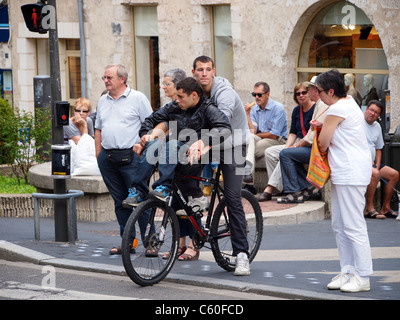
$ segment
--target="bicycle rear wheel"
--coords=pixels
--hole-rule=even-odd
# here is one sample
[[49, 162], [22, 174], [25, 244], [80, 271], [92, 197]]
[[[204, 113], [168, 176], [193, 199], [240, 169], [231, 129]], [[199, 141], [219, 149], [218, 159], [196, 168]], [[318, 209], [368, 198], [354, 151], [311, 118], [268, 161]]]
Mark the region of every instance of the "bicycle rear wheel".
[[[211, 234], [210, 241], [213, 254], [216, 261], [219, 266], [228, 271], [235, 271], [236, 260], [232, 253], [230, 226], [227, 204], [224, 197], [215, 209], [211, 225], [210, 236]], [[259, 249], [261, 243], [263, 232], [263, 221], [262, 212], [258, 202], [252, 193], [246, 190], [242, 190], [242, 203], [247, 223], [246, 227], [248, 244], [249, 244], [249, 261], [251, 262], [255, 257]]]
[[[171, 269], [176, 259], [179, 239], [179, 224], [175, 212], [162, 201], [150, 199], [145, 201], [139, 205], [129, 218], [125, 227], [122, 239], [122, 258], [124, 267], [129, 277], [137, 284], [143, 286], [147, 286], [155, 284], [165, 278]], [[163, 255], [168, 257], [163, 259]]]

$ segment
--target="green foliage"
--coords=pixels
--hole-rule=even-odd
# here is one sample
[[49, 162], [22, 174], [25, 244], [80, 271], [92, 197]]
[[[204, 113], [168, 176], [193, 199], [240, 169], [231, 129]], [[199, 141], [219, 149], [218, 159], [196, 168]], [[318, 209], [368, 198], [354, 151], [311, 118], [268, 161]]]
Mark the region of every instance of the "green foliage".
[[40, 109], [36, 110], [35, 117], [31, 112], [16, 110], [10, 114], [5, 114], [4, 117], [0, 117], [0, 125], [1, 139], [3, 146], [7, 152], [7, 159], [12, 167], [13, 172], [19, 181], [22, 177], [28, 184], [28, 171], [34, 164], [43, 162], [50, 152], [43, 150], [43, 146], [48, 142], [51, 136], [51, 115], [49, 111]]
[[[0, 121], [0, 164], [4, 164], [11, 163], [14, 161], [11, 157], [10, 150], [5, 145], [5, 138], [4, 136], [5, 132], [5, 128], [2, 127], [2, 123]], [[13, 115], [13, 110], [12, 108], [6, 100], [0, 99], [0, 119], [7, 119], [11, 116]], [[5, 121], [4, 124], [6, 124]]]
[[0, 193], [3, 194], [13, 194], [32, 193], [36, 192], [36, 188], [30, 185], [28, 185], [23, 181], [18, 181], [18, 179], [9, 177], [3, 176], [0, 175]]

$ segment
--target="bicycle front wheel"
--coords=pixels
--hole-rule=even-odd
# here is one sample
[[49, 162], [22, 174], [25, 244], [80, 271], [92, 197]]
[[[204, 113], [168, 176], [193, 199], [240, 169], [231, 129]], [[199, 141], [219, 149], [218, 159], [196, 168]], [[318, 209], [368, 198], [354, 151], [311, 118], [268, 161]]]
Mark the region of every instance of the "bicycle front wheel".
[[176, 259], [179, 239], [179, 223], [174, 211], [164, 203], [158, 200], [146, 200], [137, 207], [128, 220], [125, 227], [122, 239], [122, 258], [124, 267], [129, 277], [137, 284], [143, 286], [147, 286], [155, 284], [165, 278], [171, 269]]
[[[236, 260], [232, 253], [231, 234], [229, 216], [225, 198], [223, 198], [216, 208], [212, 220], [210, 234], [210, 241], [213, 254], [216, 261], [219, 266], [228, 271], [235, 271]], [[247, 239], [249, 247], [249, 261], [251, 262], [255, 257], [259, 249], [261, 243], [263, 232], [263, 220], [261, 208], [256, 198], [248, 190], [242, 190], [241, 195], [242, 204], [246, 219], [246, 227]]]

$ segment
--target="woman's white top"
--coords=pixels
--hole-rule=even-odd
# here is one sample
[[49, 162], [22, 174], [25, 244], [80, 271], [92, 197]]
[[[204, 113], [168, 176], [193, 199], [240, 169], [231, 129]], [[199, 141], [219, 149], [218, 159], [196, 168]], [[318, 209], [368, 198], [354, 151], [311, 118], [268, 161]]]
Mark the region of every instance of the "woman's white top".
[[337, 127], [330, 143], [328, 151], [328, 159], [331, 170], [331, 180], [333, 184], [346, 185], [367, 185], [370, 183], [372, 171], [372, 162], [371, 155], [366, 137], [364, 116], [360, 108], [354, 100], [348, 96], [347, 98], [341, 99], [330, 107], [327, 112], [327, 116], [337, 116], [345, 119]]

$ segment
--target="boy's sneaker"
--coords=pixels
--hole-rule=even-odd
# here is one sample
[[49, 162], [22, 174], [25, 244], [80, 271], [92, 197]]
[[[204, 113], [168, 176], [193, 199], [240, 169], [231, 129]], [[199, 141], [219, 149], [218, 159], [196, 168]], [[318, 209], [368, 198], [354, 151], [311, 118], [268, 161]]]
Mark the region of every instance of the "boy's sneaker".
[[135, 188], [129, 188], [129, 193], [127, 198], [122, 202], [122, 206], [126, 208], [137, 207], [144, 199], [137, 193]]
[[169, 201], [171, 192], [170, 189], [164, 186], [161, 185], [157, 187], [154, 190], [149, 193], [149, 197], [158, 199], [162, 201], [167, 202]]
[[[204, 196], [199, 197], [197, 198], [193, 198], [190, 196], [187, 198], [189, 199], [187, 203], [188, 206], [192, 207], [192, 210], [197, 213], [198, 212], [203, 212], [207, 211], [209, 207], [209, 203], [208, 199]], [[184, 209], [181, 209], [176, 212], [177, 215], [186, 215], [186, 213]]]
[[250, 266], [248, 257], [246, 253], [242, 252], [241, 252], [237, 255], [236, 260], [236, 266], [235, 270], [234, 275], [241, 276], [246, 276], [250, 275]]

